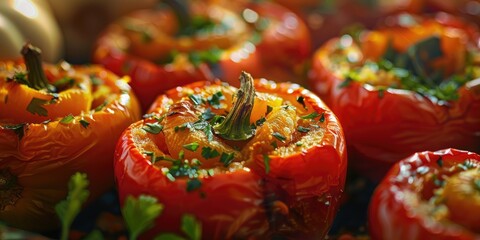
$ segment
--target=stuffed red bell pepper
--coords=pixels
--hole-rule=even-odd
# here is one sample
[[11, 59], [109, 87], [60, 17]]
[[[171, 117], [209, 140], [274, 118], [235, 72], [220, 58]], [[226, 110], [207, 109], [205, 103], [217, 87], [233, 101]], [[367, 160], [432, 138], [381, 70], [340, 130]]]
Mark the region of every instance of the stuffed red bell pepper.
[[52, 231], [60, 225], [53, 207], [67, 195], [69, 177], [76, 172], [85, 172], [93, 183], [89, 189], [91, 201], [113, 186], [113, 156], [115, 145], [122, 131], [132, 123], [140, 118], [140, 109], [137, 101], [127, 83], [127, 78], [120, 78], [99, 66], [72, 66], [65, 62], [56, 65], [42, 64], [39, 49], [27, 44], [22, 51], [25, 61], [0, 61], [0, 221], [12, 226], [33, 231]]
[[478, 32], [471, 26], [445, 14], [440, 14], [433, 18], [421, 18], [408, 15], [402, 15], [387, 19], [388, 26], [364, 33], [362, 38], [356, 40], [348, 35], [330, 41], [317, 51], [314, 57], [311, 84], [313, 90], [319, 94], [340, 120], [345, 130], [351, 164], [360, 172], [378, 180], [393, 163], [415, 152], [427, 150], [435, 150], [451, 147], [480, 152], [480, 83], [478, 79], [480, 75], [480, 59], [478, 53]]
[[182, 215], [192, 215], [201, 222], [203, 239], [265, 239], [279, 237], [303, 239], [321, 239], [325, 236], [336, 213], [345, 182], [346, 162], [345, 144], [341, 127], [336, 118], [317, 96], [297, 85], [260, 80], [254, 81], [249, 74], [242, 72], [240, 89], [217, 82], [198, 82], [170, 90], [156, 100], [145, 119], [130, 126], [121, 137], [116, 149], [115, 174], [122, 206], [128, 196], [150, 195], [156, 198], [164, 207], [163, 213], [155, 220], [155, 226], [143, 236], [150, 238], [162, 233], [182, 234], [180, 227]]
[[476, 153], [453, 149], [446, 149], [433, 152], [419, 152], [395, 164], [376, 189], [369, 207], [369, 231], [373, 240], [388, 239], [408, 239], [412, 240], [429, 239], [480, 239], [480, 156]]
[[114, 22], [98, 39], [92, 60], [119, 74], [127, 74], [132, 77], [131, 86], [139, 98], [144, 110], [148, 108], [158, 95], [171, 88], [200, 80], [227, 79], [235, 79], [243, 69], [259, 76], [285, 81], [293, 81], [295, 75], [300, 75], [303, 70], [303, 64], [310, 55], [310, 42], [308, 30], [302, 20], [284, 7], [271, 3], [252, 3], [239, 14], [219, 5], [200, 1], [183, 1], [170, 0], [163, 7], [134, 12]]

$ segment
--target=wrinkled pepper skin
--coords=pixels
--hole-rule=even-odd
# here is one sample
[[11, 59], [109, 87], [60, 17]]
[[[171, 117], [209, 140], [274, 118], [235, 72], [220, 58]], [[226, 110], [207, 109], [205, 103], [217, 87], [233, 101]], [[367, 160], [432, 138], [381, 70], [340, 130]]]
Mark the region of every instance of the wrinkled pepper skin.
[[[134, 12], [112, 23], [98, 39], [94, 49], [93, 62], [100, 64], [117, 74], [126, 74], [132, 77], [131, 86], [139, 98], [145, 112], [158, 95], [169, 89], [192, 82], [219, 79], [235, 79], [243, 69], [255, 75], [285, 81], [290, 81], [300, 78], [294, 77], [302, 74], [304, 64], [310, 56], [311, 49], [309, 32], [303, 21], [288, 9], [273, 3], [253, 3], [247, 6], [250, 12], [250, 22], [246, 21], [240, 14], [216, 4], [210, 4], [193, 1], [189, 3], [192, 17], [202, 16], [213, 21], [218, 26], [227, 26], [223, 33], [209, 33], [178, 36], [178, 32], [182, 30], [181, 26], [173, 11], [168, 8], [145, 10]], [[202, 60], [195, 64], [188, 58], [189, 54], [207, 51], [213, 48], [220, 50], [218, 59], [212, 60]], [[173, 52], [180, 54], [166, 62], [163, 59]], [[133, 32], [132, 28], [150, 29], [148, 33]], [[144, 38], [150, 33], [150, 40]], [[230, 84], [238, 84], [233, 80]]]
[[[260, 99], [256, 98], [250, 120], [253, 122], [263, 115], [266, 107], [272, 105], [274, 110], [266, 116], [266, 122], [256, 128], [256, 134], [251, 139], [234, 143], [230, 140], [225, 140], [216, 134], [211, 141], [200, 142], [200, 146], [195, 152], [184, 150], [185, 159], [198, 158], [201, 162], [201, 169], [214, 169], [215, 174], [199, 177], [201, 185], [198, 189], [187, 191], [189, 177], [177, 178], [173, 181], [167, 179], [165, 161], [158, 161], [153, 165], [151, 156], [146, 155], [145, 151], [155, 151], [157, 156], [164, 154], [176, 158], [176, 154], [182, 147], [181, 143], [188, 143], [199, 131], [174, 129], [181, 123], [181, 118], [191, 118], [193, 112], [206, 107], [202, 105], [194, 106], [188, 95], [202, 95], [206, 99], [220, 88], [225, 99], [221, 101], [222, 108], [211, 110], [219, 115], [231, 108], [231, 102], [235, 88], [223, 85], [219, 82], [198, 82], [167, 91], [164, 95], [159, 96], [150, 109], [150, 117], [131, 125], [122, 135], [117, 146], [114, 166], [121, 204], [123, 205], [127, 196], [137, 196], [143, 194], [154, 196], [164, 207], [162, 214], [156, 219], [154, 227], [141, 236], [148, 239], [162, 233], [169, 232], [181, 234], [180, 227], [180, 219], [183, 214], [191, 214], [202, 223], [202, 239], [269, 239], [275, 237], [285, 237], [289, 239], [322, 239], [326, 234], [338, 209], [345, 182], [346, 168], [346, 155], [342, 129], [336, 118], [320, 99], [309, 91], [291, 83], [275, 83], [264, 79], [253, 82], [257, 94], [268, 93], [270, 97]], [[306, 120], [302, 123], [319, 123], [320, 129], [302, 134], [288, 127], [293, 121], [284, 121], [288, 114], [298, 113], [302, 115], [315, 112], [324, 116], [313, 120]], [[198, 154], [205, 146], [218, 147], [219, 143], [225, 149], [235, 151], [235, 158], [228, 167], [220, 163], [218, 156], [212, 159], [206, 159]], [[165, 116], [161, 122], [164, 130], [156, 135], [144, 132], [146, 124], [152, 124], [160, 116]], [[293, 130], [291, 134], [284, 134], [287, 143], [278, 141], [278, 149], [272, 146], [275, 139], [270, 132]], [[298, 96], [303, 96], [305, 108], [296, 100]], [[279, 105], [288, 102], [294, 107], [285, 108]], [[290, 144], [290, 150], [285, 150], [285, 144]], [[304, 143], [295, 147], [296, 141]], [[308, 139], [305, 134], [312, 134]], [[269, 159], [268, 167], [265, 158]]]
[[[439, 68], [452, 72], [465, 62], [458, 59], [465, 55], [460, 54], [460, 48], [475, 43], [479, 33], [469, 25], [447, 15], [439, 15], [434, 19], [424, 20], [412, 29], [400, 26], [397, 18], [392, 25], [369, 33], [358, 46], [350, 37], [334, 38], [318, 49], [313, 58], [311, 77], [309, 83], [312, 90], [319, 95], [339, 118], [345, 131], [351, 166], [360, 173], [376, 181], [380, 180], [393, 163], [415, 152], [429, 150], [433, 151], [450, 147], [480, 152], [480, 81], [473, 79], [458, 89], [458, 99], [446, 102], [442, 102], [409, 90], [397, 89], [354, 81], [344, 85], [347, 77], [334, 69], [341, 69], [347, 61], [333, 62], [334, 56], [352, 56], [359, 59], [355, 64], [361, 65], [368, 59], [376, 60], [384, 53], [390, 38], [396, 48], [405, 50], [412, 41], [437, 33], [443, 37], [442, 50], [447, 57], [438, 60]], [[459, 38], [450, 36], [447, 31], [463, 33]], [[344, 50], [339, 50], [338, 46], [342, 46]], [[471, 47], [478, 50], [477, 45]], [[376, 74], [375, 79], [381, 78]]]
[[[85, 172], [90, 180], [90, 196], [88, 201], [92, 201], [114, 186], [113, 179], [113, 156], [115, 145], [121, 133], [126, 127], [140, 118], [140, 108], [138, 102], [127, 83], [127, 78], [121, 78], [99, 66], [71, 66], [65, 62], [57, 65], [44, 64], [43, 69], [48, 80], [52, 84], [62, 78], [71, 78], [72, 87], [63, 86], [59, 92], [53, 94], [38, 90], [12, 80], [12, 76], [16, 73], [26, 71], [24, 61], [0, 61], [0, 181], [1, 185], [0, 204], [0, 221], [14, 227], [40, 232], [51, 231], [58, 228], [59, 220], [53, 207], [67, 196], [69, 178], [76, 172]], [[27, 109], [35, 98], [44, 101], [38, 106], [47, 112], [41, 116], [41, 110], [36, 111]], [[53, 100], [56, 94], [57, 99]]]
[[374, 192], [369, 208], [368, 223], [370, 235], [373, 240], [389, 239], [393, 240], [400, 239], [418, 240], [423, 239], [458, 239], [467, 240], [480, 239], [479, 215], [480, 209], [480, 192], [477, 185], [480, 174], [480, 154], [454, 149], [445, 149], [434, 152], [429, 151], [416, 153], [396, 163], [388, 173]]

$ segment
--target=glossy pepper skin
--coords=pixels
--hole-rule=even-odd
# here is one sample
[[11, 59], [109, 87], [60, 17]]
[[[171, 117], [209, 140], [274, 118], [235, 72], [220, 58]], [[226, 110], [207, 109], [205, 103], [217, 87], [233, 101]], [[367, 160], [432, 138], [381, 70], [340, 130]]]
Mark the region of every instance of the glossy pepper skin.
[[[359, 46], [349, 35], [334, 39], [328, 42], [315, 53], [310, 84], [313, 91], [320, 95], [339, 118], [345, 130], [351, 166], [360, 173], [379, 181], [393, 163], [415, 152], [427, 150], [435, 150], [451, 147], [475, 151], [480, 151], [480, 91], [480, 82], [473, 77], [456, 90], [457, 97], [446, 101], [440, 101], [430, 95], [389, 85], [390, 75], [371, 71], [363, 76], [369, 81], [349, 81], [347, 76], [352, 66], [367, 66], [366, 61], [376, 61], [383, 55], [390, 44], [398, 51], [406, 51], [412, 42], [437, 34], [440, 38], [443, 56], [429, 63], [434, 68], [449, 73], [461, 72], [465, 68], [467, 52], [473, 53], [479, 49], [475, 45], [478, 33], [469, 25], [450, 16], [442, 14], [435, 18], [418, 20], [416, 24], [402, 27], [399, 23], [401, 17], [389, 20], [393, 25], [369, 32], [361, 39]], [[472, 47], [473, 52], [465, 46]], [[348, 63], [347, 58], [353, 63]]]
[[28, 70], [36, 73], [36, 78], [44, 72], [44, 83], [30, 85], [19, 83], [23, 81], [32, 82], [32, 76], [27, 71], [24, 61], [2, 61], [0, 65], [0, 175], [1, 182], [0, 209], [0, 221], [12, 226], [33, 231], [51, 231], [57, 229], [59, 222], [54, 209], [55, 205], [66, 197], [68, 190], [68, 179], [76, 172], [85, 172], [91, 181], [89, 202], [113, 187], [113, 156], [115, 145], [122, 131], [133, 122], [138, 120], [140, 115], [140, 107], [125, 78], [121, 78], [99, 66], [72, 66], [64, 62], [57, 65], [39, 64]]
[[370, 235], [373, 240], [382, 239], [460, 239], [464, 240], [471, 239], [480, 239], [480, 193], [479, 188], [480, 170], [480, 154], [454, 149], [445, 149], [434, 152], [427, 151], [416, 153], [396, 163], [388, 173], [374, 192], [369, 208], [369, 227]]
[[[238, 137], [247, 140], [227, 140], [223, 137], [230, 129], [223, 126], [227, 119], [212, 125], [204, 125], [198, 115], [215, 122], [217, 118], [207, 113], [212, 112], [218, 116], [225, 116], [226, 110], [234, 116], [238, 113], [232, 105], [232, 98], [236, 99], [234, 105], [242, 98], [235, 88], [218, 82], [198, 82], [167, 91], [164, 95], [159, 96], [150, 109], [149, 117], [133, 124], [122, 135], [116, 149], [115, 174], [122, 206], [127, 196], [144, 194], [154, 196], [164, 207], [163, 213], [156, 219], [154, 227], [144, 234], [144, 238], [151, 238], [161, 233], [171, 232], [181, 234], [180, 227], [181, 215], [191, 214], [202, 223], [202, 239], [266, 239], [274, 237], [283, 237], [295, 239], [321, 239], [325, 236], [336, 213], [345, 182], [346, 166], [346, 155], [342, 129], [336, 118], [320, 99], [307, 90], [289, 83], [275, 83], [264, 79], [254, 81], [255, 99], [244, 99], [245, 103], [254, 101], [250, 117], [241, 118], [247, 125], [255, 124], [257, 128], [247, 127]], [[188, 159], [191, 164], [198, 159], [196, 171], [187, 176], [170, 179], [175, 175], [169, 162], [173, 159]], [[161, 129], [155, 134], [150, 133], [154, 125], [162, 125]], [[219, 92], [223, 92], [220, 102], [212, 101]], [[209, 131], [216, 132], [208, 139]], [[191, 145], [197, 145], [196, 149], [191, 149]], [[297, 116], [309, 116], [304, 119]]]
[[[248, 10], [233, 11], [216, 4], [197, 1], [188, 1], [190, 12], [182, 18], [192, 18], [190, 25], [183, 26], [172, 9], [167, 7], [134, 12], [114, 22], [98, 39], [93, 56], [93, 61], [102, 65], [117, 74], [126, 74], [132, 77], [131, 86], [139, 98], [145, 112], [158, 95], [169, 89], [196, 81], [220, 79], [235, 79], [243, 69], [255, 75], [290, 82], [297, 75], [301, 75], [304, 63], [308, 58], [311, 51], [309, 33], [303, 21], [286, 8], [273, 3], [253, 3], [247, 6]], [[239, 85], [235, 80], [230, 83]]]

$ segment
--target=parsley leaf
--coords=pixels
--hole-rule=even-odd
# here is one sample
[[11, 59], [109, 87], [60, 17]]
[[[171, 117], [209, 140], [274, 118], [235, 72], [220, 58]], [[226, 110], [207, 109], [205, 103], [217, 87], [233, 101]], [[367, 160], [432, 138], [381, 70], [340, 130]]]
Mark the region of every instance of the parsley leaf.
[[319, 116], [321, 115], [316, 112], [313, 112], [307, 115], [301, 116], [302, 119], [314, 119]]
[[203, 103], [203, 100], [201, 96], [199, 95], [191, 94], [188, 96], [190, 100], [195, 104], [193, 105], [199, 105]]
[[196, 151], [198, 149], [199, 145], [197, 142], [193, 142], [188, 144], [183, 145], [183, 149], [184, 148], [191, 151]]
[[272, 137], [273, 136], [282, 142], [284, 142], [286, 139], [286, 137], [281, 134], [277, 132], [273, 132], [275, 133], [272, 133]]
[[158, 123], [146, 123], [145, 126], [142, 127], [142, 129], [149, 133], [153, 134], [157, 134], [161, 132], [163, 130], [163, 126]]
[[8, 125], [2, 126], [6, 129], [12, 130], [18, 137], [20, 141], [23, 137], [25, 132], [25, 124], [18, 124], [16, 125]]
[[207, 98], [207, 101], [213, 108], [218, 109], [221, 107], [220, 102], [220, 101], [226, 99], [221, 91], [219, 91], [217, 92], [211, 96]]
[[91, 124], [89, 122], [83, 119], [82, 119], [79, 121], [81, 125], [85, 128], [86, 128]]
[[200, 118], [207, 121], [211, 119], [216, 115], [210, 110], [212, 109], [208, 108], [201, 114]]
[[44, 104], [48, 103], [48, 100], [45, 100], [33, 97], [26, 109], [29, 113], [36, 114], [40, 116], [48, 116], [48, 111], [41, 105], [46, 105]]
[[214, 158], [220, 156], [220, 153], [216, 150], [209, 147], [203, 147], [202, 150], [202, 154], [201, 152], [202, 157], [206, 158], [204, 159], [209, 159]]
[[302, 126], [298, 126], [297, 128], [297, 132], [298, 131], [302, 133], [307, 133], [311, 130], [310, 129]]
[[55, 206], [55, 210], [61, 221], [62, 228], [61, 235], [61, 239], [64, 240], [68, 239], [69, 229], [73, 221], [80, 211], [83, 204], [87, 199], [90, 193], [87, 188], [89, 184], [86, 174], [77, 172], [70, 179], [68, 187], [69, 191], [66, 199], [62, 201]]
[[194, 179], [190, 179], [187, 181], [187, 185], [186, 189], [188, 193], [189, 192], [199, 189], [201, 187], [202, 183], [198, 178], [192, 178]]
[[223, 163], [225, 167], [228, 167], [230, 165], [234, 158], [234, 153], [227, 153], [223, 152], [220, 157], [220, 162]]
[[188, 236], [190, 240], [199, 240], [201, 239], [202, 231], [201, 223], [197, 220], [192, 215], [185, 214], [182, 218], [182, 225], [181, 227], [183, 232]]
[[161, 213], [163, 209], [163, 205], [157, 202], [157, 199], [151, 196], [144, 195], [140, 195], [137, 199], [132, 196], [128, 196], [122, 209], [122, 215], [124, 216], [125, 222], [129, 231], [129, 239], [134, 240], [143, 232], [153, 227], [154, 221]]
[[60, 123], [67, 124], [71, 123], [75, 118], [74, 117], [72, 114], [70, 114], [66, 116], [60, 120]]

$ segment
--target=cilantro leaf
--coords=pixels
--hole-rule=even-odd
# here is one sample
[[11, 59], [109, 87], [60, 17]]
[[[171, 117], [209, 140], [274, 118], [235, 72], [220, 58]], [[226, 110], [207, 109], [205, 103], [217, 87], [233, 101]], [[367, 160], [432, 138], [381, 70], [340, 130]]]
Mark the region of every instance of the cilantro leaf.
[[26, 109], [29, 112], [33, 114], [36, 114], [40, 116], [48, 116], [48, 111], [42, 106], [48, 103], [48, 100], [45, 100], [33, 97]]
[[153, 227], [155, 219], [160, 215], [163, 209], [163, 205], [157, 202], [157, 199], [151, 196], [141, 195], [137, 198], [132, 196], [128, 196], [122, 209], [122, 213], [126, 224], [129, 231], [129, 239], [134, 240], [143, 232]]
[[61, 221], [62, 228], [61, 235], [61, 239], [64, 240], [68, 239], [69, 229], [73, 221], [80, 211], [83, 204], [87, 199], [90, 193], [87, 189], [89, 182], [85, 173], [76, 172], [70, 179], [68, 188], [69, 190], [67, 198], [59, 203], [55, 206], [55, 210]]

